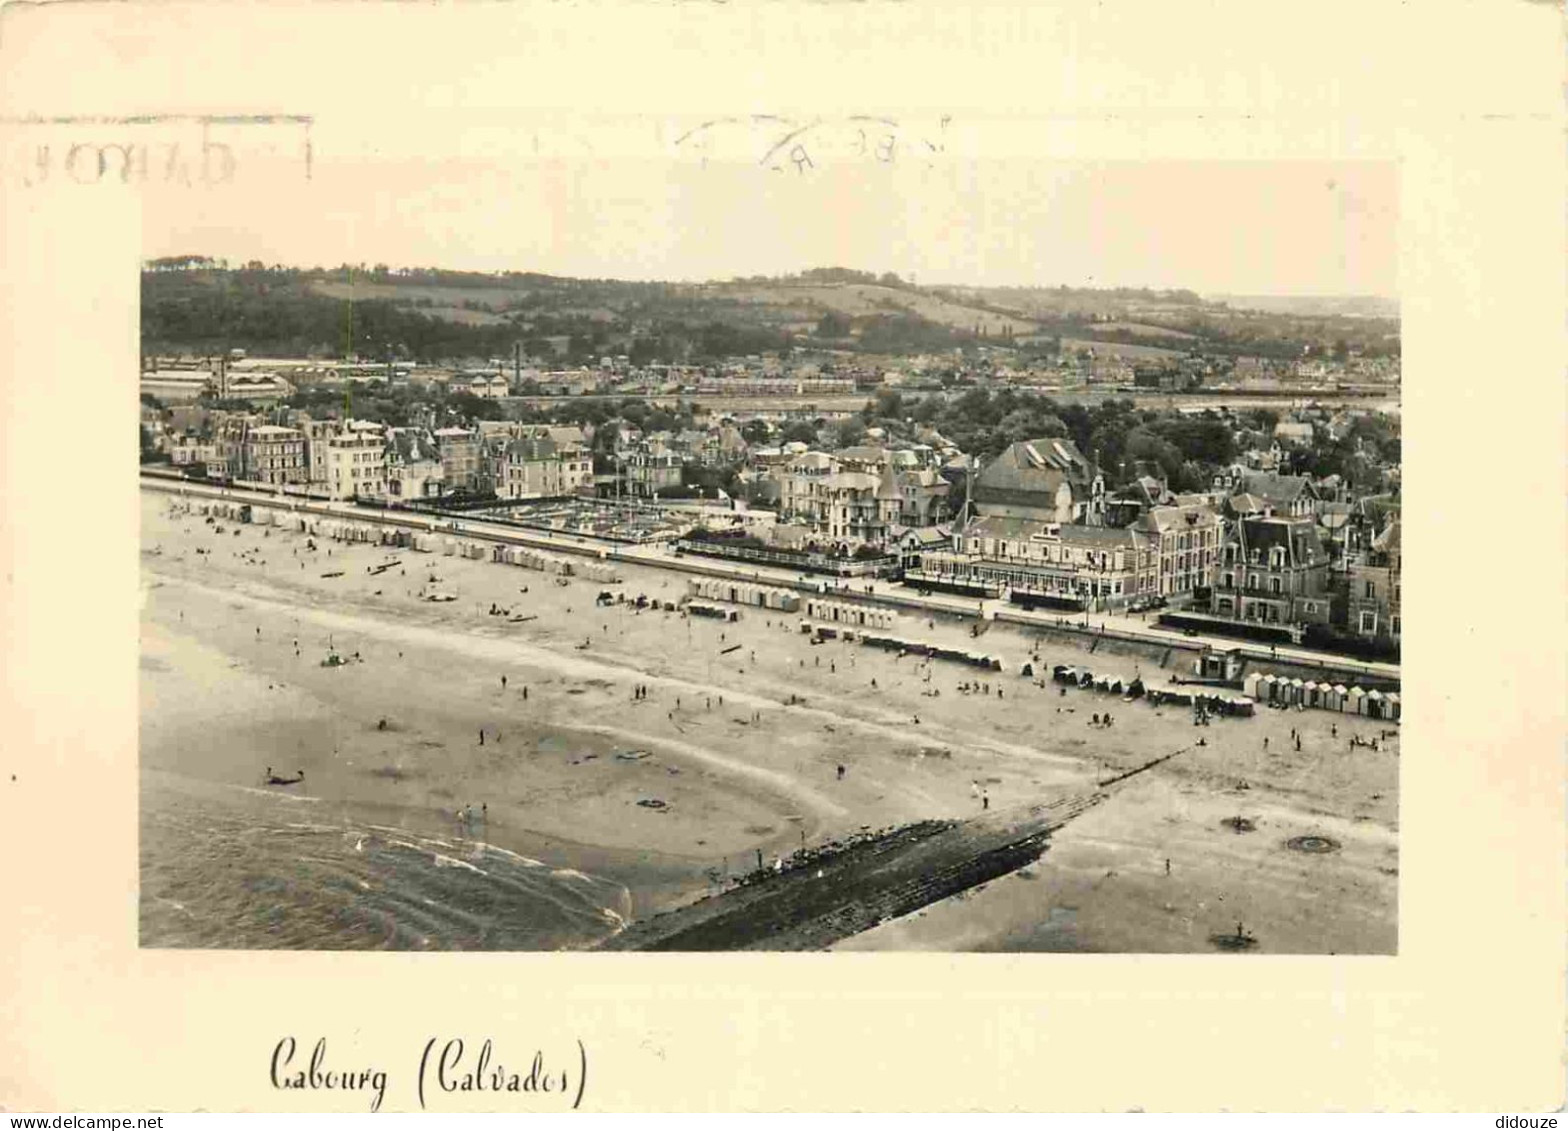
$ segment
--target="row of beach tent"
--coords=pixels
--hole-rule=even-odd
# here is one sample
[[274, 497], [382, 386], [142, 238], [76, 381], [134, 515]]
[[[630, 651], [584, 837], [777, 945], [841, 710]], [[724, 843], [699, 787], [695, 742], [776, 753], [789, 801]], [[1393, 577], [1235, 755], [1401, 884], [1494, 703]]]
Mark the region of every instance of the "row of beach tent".
[[1124, 677], [1104, 674], [1097, 676], [1090, 669], [1057, 664], [1052, 670], [1052, 680], [1059, 684], [1117, 694], [1126, 694], [1135, 698], [1143, 694], [1145, 689], [1142, 681], [1136, 677], [1129, 679]]
[[878, 607], [808, 597], [805, 604], [806, 615], [827, 622], [852, 625], [865, 628], [891, 629], [897, 624], [897, 613], [891, 610]]
[[225, 501], [211, 501], [185, 507], [199, 514], [282, 528], [343, 543], [356, 543], [415, 549], [419, 552], [457, 556], [470, 560], [490, 560], [563, 576], [575, 576], [601, 583], [617, 583], [620, 575], [613, 565], [605, 562], [577, 561], [523, 547], [450, 537], [370, 523], [360, 523], [322, 517], [306, 512], [284, 512], [265, 506]]
[[887, 650], [962, 663], [967, 665], [995, 671], [1003, 670], [1001, 661], [995, 657], [936, 646], [921, 642], [863, 634], [859, 637], [863, 644]]
[[792, 590], [733, 581], [726, 578], [688, 578], [688, 592], [689, 596], [794, 613], [799, 611], [801, 604], [800, 596]]
[[1247, 695], [1258, 702], [1289, 706], [1295, 705], [1383, 719], [1398, 720], [1401, 716], [1401, 702], [1398, 692], [1369, 691], [1360, 687], [1283, 677], [1270, 674], [1254, 673], [1247, 676], [1243, 684]]
[[[600, 583], [617, 583], [620, 577], [614, 566], [603, 562], [577, 561], [545, 553], [526, 547], [484, 543], [464, 543], [464, 556], [481, 558], [487, 555], [494, 562], [532, 569], [560, 576], [576, 576]], [[474, 547], [483, 552], [475, 555]]]
[[1213, 693], [1202, 688], [1183, 684], [1148, 683], [1136, 676], [1130, 678], [1116, 675], [1096, 674], [1090, 669], [1057, 664], [1052, 670], [1052, 679], [1056, 683], [1104, 693], [1120, 695], [1128, 699], [1146, 698], [1153, 705], [1199, 706], [1214, 714], [1248, 717], [1254, 714], [1254, 704], [1250, 699]]

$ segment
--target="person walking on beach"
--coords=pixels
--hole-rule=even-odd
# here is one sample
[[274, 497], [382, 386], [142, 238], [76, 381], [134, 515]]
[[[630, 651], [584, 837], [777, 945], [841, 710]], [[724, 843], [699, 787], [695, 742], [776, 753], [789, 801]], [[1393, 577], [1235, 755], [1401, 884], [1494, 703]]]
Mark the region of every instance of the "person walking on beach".
[[843, 781], [845, 774], [845, 769], [844, 765], [840, 764], [837, 767], [837, 780]]
[[480, 727], [478, 734], [478, 744], [482, 747], [485, 743], [485, 735], [483, 729]]
[[502, 686], [503, 691], [507, 688], [507, 676], [503, 673], [500, 678], [501, 688]]

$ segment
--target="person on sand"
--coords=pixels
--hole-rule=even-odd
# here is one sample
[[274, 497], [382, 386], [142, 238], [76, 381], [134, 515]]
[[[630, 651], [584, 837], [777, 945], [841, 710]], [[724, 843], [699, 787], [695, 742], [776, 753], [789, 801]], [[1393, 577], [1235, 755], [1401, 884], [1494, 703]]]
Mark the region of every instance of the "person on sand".
[[483, 729], [480, 727], [478, 734], [478, 744], [482, 747], [485, 743], [485, 735]]
[[846, 772], [844, 765], [840, 764], [837, 767], [837, 780], [843, 780]]
[[503, 691], [507, 688], [507, 676], [503, 673], [500, 678], [501, 688], [502, 686]]
[[1165, 873], [1168, 877], [1171, 873], [1171, 862], [1169, 858], [1165, 858]]

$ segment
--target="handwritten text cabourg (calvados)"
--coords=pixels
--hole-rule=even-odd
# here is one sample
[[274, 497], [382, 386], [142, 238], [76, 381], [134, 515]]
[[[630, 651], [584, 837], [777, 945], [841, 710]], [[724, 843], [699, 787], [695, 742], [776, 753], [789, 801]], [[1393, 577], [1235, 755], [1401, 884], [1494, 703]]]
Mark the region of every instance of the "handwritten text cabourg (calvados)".
[[[415, 1077], [417, 1101], [422, 1111], [448, 1096], [460, 1100], [506, 1103], [524, 1102], [531, 1106], [580, 1108], [587, 1081], [586, 1047], [578, 1039], [576, 1063], [564, 1068], [548, 1063], [543, 1051], [536, 1049], [522, 1067], [515, 1062], [509, 1067], [498, 1055], [493, 1041], [487, 1038], [472, 1049], [461, 1039], [430, 1038], [423, 1047]], [[329, 1062], [326, 1038], [318, 1038], [307, 1057], [293, 1036], [277, 1041], [270, 1058], [270, 1082], [275, 1089], [286, 1092], [360, 1092], [367, 1096], [371, 1112], [378, 1111], [386, 1098], [390, 1076], [385, 1069], [373, 1066], [343, 1068]]]

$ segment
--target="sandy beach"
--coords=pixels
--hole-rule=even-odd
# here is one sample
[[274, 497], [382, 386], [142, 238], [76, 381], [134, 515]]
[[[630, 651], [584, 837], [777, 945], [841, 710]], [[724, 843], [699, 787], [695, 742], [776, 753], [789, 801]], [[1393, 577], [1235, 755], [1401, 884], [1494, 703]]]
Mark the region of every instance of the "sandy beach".
[[[294, 795], [324, 823], [355, 822], [471, 848], [476, 844], [590, 878], [604, 931], [694, 898], [758, 862], [859, 831], [975, 813], [1080, 792], [1164, 753], [1183, 753], [1111, 790], [1111, 798], [1057, 832], [1037, 865], [851, 938], [841, 948], [1208, 952], [1241, 921], [1259, 953], [1392, 953], [1396, 948], [1398, 737], [1351, 750], [1350, 736], [1375, 737], [1391, 724], [1312, 711], [1272, 711], [1195, 728], [1190, 711], [1045, 686], [1016, 673], [1037, 654], [1041, 665], [1082, 662], [1083, 652], [998, 623], [984, 635], [983, 650], [1005, 661], [993, 674], [837, 642], [811, 645], [795, 616], [747, 608], [734, 623], [594, 601], [602, 589], [678, 602], [686, 577], [674, 571], [622, 565], [620, 584], [602, 585], [489, 562], [319, 540], [311, 551], [305, 535], [171, 512], [170, 495], [143, 491], [141, 728], [144, 829], [172, 791], [211, 788]], [[893, 635], [973, 649], [969, 620], [904, 616]], [[148, 920], [149, 875], [162, 875], [144, 843], [143, 943], [182, 945], [163, 919]], [[1103, 658], [1106, 668], [1169, 677], [1145, 659]], [[158, 905], [194, 906], [171, 877]], [[266, 787], [268, 772], [305, 775], [299, 786]], [[1328, 851], [1298, 852], [1285, 842], [1308, 835]], [[591, 943], [564, 929], [538, 945]], [[1110, 710], [1114, 726], [1090, 726], [1090, 715]], [[1242, 833], [1222, 822], [1236, 816], [1252, 824]]]

